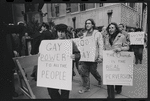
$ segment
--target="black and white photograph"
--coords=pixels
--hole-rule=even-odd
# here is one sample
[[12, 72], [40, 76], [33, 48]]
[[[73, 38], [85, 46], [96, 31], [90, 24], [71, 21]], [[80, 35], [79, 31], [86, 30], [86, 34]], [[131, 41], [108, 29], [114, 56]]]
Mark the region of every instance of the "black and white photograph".
[[148, 98], [148, 67], [147, 62], [148, 58], [147, 56], [148, 48], [147, 44], [148, 40], [147, 2], [142, 2], [106, 3], [102, 2], [98, 3], [73, 3], [69, 2], [59, 3], [44, 2], [34, 3], [9, 3], [1, 1], [0, 6], [1, 14], [0, 16], [1, 20], [0, 37], [0, 51], [1, 55], [0, 59], [1, 69], [1, 76], [0, 80], [1, 84], [1, 101], [11, 98], [12, 99], [96, 99], [122, 99], [141, 98], [145, 99]]

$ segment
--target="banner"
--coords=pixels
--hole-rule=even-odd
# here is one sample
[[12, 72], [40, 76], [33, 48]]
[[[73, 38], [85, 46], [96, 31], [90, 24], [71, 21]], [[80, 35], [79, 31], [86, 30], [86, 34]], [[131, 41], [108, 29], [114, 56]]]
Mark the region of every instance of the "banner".
[[45, 40], [41, 42], [39, 50], [40, 54], [39, 58], [38, 59], [38, 67], [37, 86], [52, 88], [68, 90], [71, 90], [72, 88], [72, 61], [71, 57], [72, 51], [72, 41], [70, 40]]
[[131, 32], [129, 33], [130, 37], [130, 44], [133, 45], [144, 45], [144, 32]]
[[134, 53], [132, 52], [122, 52], [116, 53], [112, 51], [103, 51], [103, 84], [106, 85], [120, 85], [133, 86], [133, 63]]
[[94, 39], [92, 36], [88, 36], [90, 37], [85, 37], [81, 39], [79, 38], [71, 39], [74, 41], [78, 48], [80, 52], [81, 56], [80, 61], [85, 61], [94, 62], [95, 61], [96, 47]]

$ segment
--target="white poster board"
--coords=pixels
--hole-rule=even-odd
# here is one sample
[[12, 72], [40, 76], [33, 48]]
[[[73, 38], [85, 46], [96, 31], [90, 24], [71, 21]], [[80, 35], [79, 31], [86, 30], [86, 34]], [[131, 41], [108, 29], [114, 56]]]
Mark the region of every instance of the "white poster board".
[[133, 45], [144, 45], [144, 33], [146, 32], [131, 32], [129, 33], [130, 37], [130, 44]]
[[96, 50], [96, 46], [93, 36], [88, 36], [90, 37], [85, 37], [81, 39], [79, 38], [72, 39], [75, 43], [80, 52], [81, 56], [80, 60], [78, 61], [85, 61], [94, 62], [95, 61], [95, 57], [96, 53], [95, 54]]
[[133, 86], [133, 63], [134, 53], [132, 52], [122, 52], [116, 53], [112, 51], [103, 51], [103, 84], [106, 85], [120, 85]]
[[72, 41], [70, 40], [45, 40], [41, 42], [39, 50], [40, 54], [39, 58], [38, 59], [38, 67], [37, 82], [37, 86], [44, 87], [60, 89], [68, 90], [72, 90], [72, 60], [70, 56], [71, 56], [72, 52]]

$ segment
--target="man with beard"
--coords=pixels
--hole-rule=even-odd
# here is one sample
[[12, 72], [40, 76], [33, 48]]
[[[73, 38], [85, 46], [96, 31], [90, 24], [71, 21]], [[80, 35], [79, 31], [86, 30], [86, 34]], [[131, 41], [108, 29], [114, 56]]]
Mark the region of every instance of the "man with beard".
[[95, 23], [93, 19], [87, 19], [85, 22], [85, 27], [86, 31], [82, 34], [84, 35], [80, 37], [82, 38], [83, 37], [93, 36], [96, 44], [96, 49], [95, 62], [86, 62], [84, 61], [83, 63], [83, 61], [79, 63], [79, 68], [80, 66], [81, 74], [80, 72], [83, 82], [83, 89], [79, 90], [79, 92], [80, 94], [90, 91], [90, 72], [93, 75], [98, 82], [98, 85], [101, 86], [102, 80], [100, 75], [97, 70], [97, 64], [98, 62], [102, 62], [103, 54], [102, 56], [103, 52], [103, 39], [102, 35], [99, 31], [95, 29]]

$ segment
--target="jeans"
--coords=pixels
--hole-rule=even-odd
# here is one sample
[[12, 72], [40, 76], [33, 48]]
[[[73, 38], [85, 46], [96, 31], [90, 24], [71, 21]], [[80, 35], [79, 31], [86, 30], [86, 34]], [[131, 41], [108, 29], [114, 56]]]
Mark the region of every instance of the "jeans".
[[90, 89], [90, 71], [91, 73], [95, 78], [98, 82], [101, 82], [101, 77], [97, 70], [97, 62], [81, 62], [79, 66], [80, 66], [80, 74], [83, 81], [83, 83], [86, 89]]

